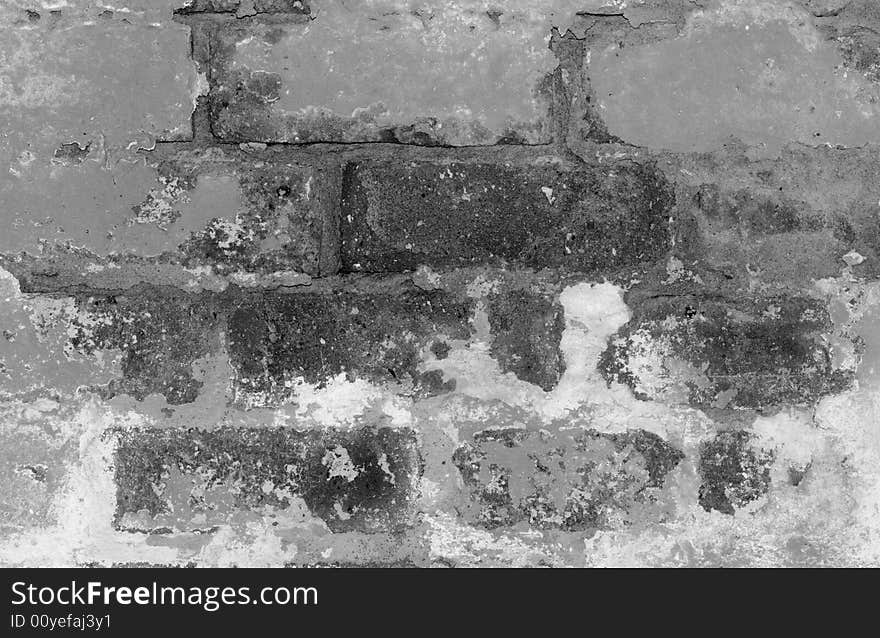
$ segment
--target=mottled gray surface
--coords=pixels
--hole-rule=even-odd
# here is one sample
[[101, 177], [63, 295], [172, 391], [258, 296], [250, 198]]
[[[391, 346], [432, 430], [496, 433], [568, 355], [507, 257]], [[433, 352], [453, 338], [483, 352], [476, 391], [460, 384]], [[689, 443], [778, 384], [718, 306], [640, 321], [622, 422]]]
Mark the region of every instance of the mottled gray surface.
[[662, 0], [446, 1], [127, 0], [112, 8], [90, 1], [9, 0], [0, 14], [0, 221], [0, 562], [4, 565], [401, 566], [880, 566], [880, 189], [876, 115], [880, 77], [880, 11], [873, 0]]

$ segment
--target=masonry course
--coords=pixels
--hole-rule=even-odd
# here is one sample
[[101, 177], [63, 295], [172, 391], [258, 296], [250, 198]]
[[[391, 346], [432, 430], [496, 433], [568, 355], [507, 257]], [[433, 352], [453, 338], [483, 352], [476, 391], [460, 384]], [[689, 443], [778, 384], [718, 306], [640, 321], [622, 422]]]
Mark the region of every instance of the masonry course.
[[0, 113], [8, 124], [0, 139], [0, 390], [1, 564], [13, 565], [386, 566], [875, 566], [879, 563], [877, 400], [880, 204], [877, 154], [880, 14], [869, 0], [553, 2], [273, 0], [68, 1], [11, 0], [0, 11]]
[[209, 528], [233, 518], [237, 510], [265, 507], [289, 508], [293, 499], [302, 499], [310, 513], [324, 521], [332, 531], [375, 531], [400, 530], [412, 516], [414, 486], [420, 472], [420, 460], [412, 431], [386, 428], [337, 432], [299, 432], [289, 429], [262, 428], [251, 430], [216, 430], [205, 434], [192, 430], [125, 431], [116, 455], [117, 526], [137, 529], [143, 516], [152, 521], [149, 531], [190, 531]]

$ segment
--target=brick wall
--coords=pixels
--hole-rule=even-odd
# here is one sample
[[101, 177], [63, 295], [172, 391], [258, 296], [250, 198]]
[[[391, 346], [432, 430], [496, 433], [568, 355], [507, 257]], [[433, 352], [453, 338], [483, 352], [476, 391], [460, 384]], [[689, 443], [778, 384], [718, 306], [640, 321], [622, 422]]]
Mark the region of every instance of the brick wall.
[[880, 565], [880, 6], [872, 0], [546, 0], [201, 0], [49, 1], [5, 0], [0, 8], [0, 293], [0, 563], [7, 565], [186, 565], [647, 566]]

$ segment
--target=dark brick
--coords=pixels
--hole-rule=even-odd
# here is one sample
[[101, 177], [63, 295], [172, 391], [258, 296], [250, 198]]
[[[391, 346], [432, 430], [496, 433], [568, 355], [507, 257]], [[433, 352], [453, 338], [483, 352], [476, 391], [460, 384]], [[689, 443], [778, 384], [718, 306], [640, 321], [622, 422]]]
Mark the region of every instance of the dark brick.
[[73, 320], [71, 327], [70, 346], [86, 354], [98, 350], [119, 349], [122, 353], [122, 377], [97, 390], [105, 399], [125, 393], [141, 401], [153, 393], [163, 395], [169, 404], [190, 403], [196, 398], [203, 383], [193, 376], [192, 365], [196, 360], [219, 349], [219, 310], [213, 298], [206, 294], [188, 294], [172, 289], [159, 289], [146, 286], [121, 294], [112, 294], [100, 297], [80, 297], [76, 300], [82, 314]]
[[284, 13], [309, 14], [309, 0], [189, 0], [186, 5], [175, 11], [182, 15], [207, 12], [216, 13], [233, 13], [238, 12], [246, 16], [264, 13]]
[[446, 342], [442, 341], [435, 341], [431, 347], [431, 351], [438, 360], [446, 359], [450, 350], [450, 346]]
[[[675, 388], [676, 396], [684, 392], [684, 401], [699, 407], [761, 408], [781, 404], [809, 404], [828, 394], [843, 391], [852, 382], [852, 371], [834, 367], [829, 339], [831, 324], [826, 308], [819, 300], [798, 297], [728, 298], [684, 295], [650, 299], [637, 307], [635, 315], [612, 340], [602, 357], [600, 368], [608, 380], [627, 383], [639, 399], [667, 399], [667, 388]], [[638, 360], [650, 359], [643, 370]]]
[[787, 472], [789, 483], [793, 486], [798, 486], [803, 481], [810, 469], [811, 463], [799, 465], [790, 465]]
[[537, 385], [546, 391], [552, 390], [557, 384], [565, 369], [564, 359], [560, 346], [561, 334], [565, 327], [564, 315], [562, 305], [550, 298], [524, 292], [515, 292], [491, 297], [489, 319], [493, 340], [490, 352], [505, 372], [513, 372], [520, 379]]
[[[222, 293], [187, 293], [175, 288], [141, 285], [124, 292], [109, 292], [103, 295], [74, 294], [78, 313], [70, 319], [68, 348], [85, 354], [114, 350], [121, 351], [121, 377], [93, 389], [106, 399], [125, 394], [142, 401], [151, 394], [160, 394], [172, 405], [195, 402], [204, 384], [193, 371], [193, 363], [221, 352], [220, 331], [225, 333], [233, 376], [234, 403], [241, 407], [270, 406], [293, 398], [298, 380], [321, 386], [343, 372], [348, 379], [362, 378], [378, 384], [390, 384], [396, 392], [419, 399], [453, 391], [457, 384], [437, 370], [423, 369], [426, 361], [448, 357], [451, 340], [469, 340], [475, 301], [467, 295], [440, 290], [426, 291], [409, 283], [391, 284], [376, 281], [360, 287], [296, 292], [246, 291], [233, 287]], [[503, 370], [547, 390], [555, 386], [564, 369], [559, 345], [564, 324], [561, 306], [542, 294], [516, 291], [493, 295], [487, 309], [494, 336], [491, 352]]]
[[[450, 339], [467, 340], [471, 335], [470, 323], [475, 301], [465, 296], [439, 290], [428, 291], [408, 285], [403, 288], [370, 291], [303, 292], [289, 293], [271, 292], [246, 294], [233, 300], [229, 310], [228, 331], [230, 355], [235, 374], [236, 403], [243, 406], [272, 405], [291, 398], [297, 378], [319, 386], [343, 372], [348, 379], [363, 378], [376, 383], [392, 384], [399, 392], [420, 398], [454, 390], [455, 380], [444, 380], [439, 370], [418, 370], [429, 352], [440, 361], [448, 356]], [[565, 369], [560, 343], [564, 322], [562, 307], [548, 295], [516, 290], [492, 295], [487, 308], [493, 337], [491, 352], [503, 370], [548, 391], [555, 387]]]
[[630, 430], [625, 434], [606, 435], [615, 443], [615, 448], [619, 451], [629, 445], [643, 457], [648, 475], [647, 486], [659, 488], [663, 486], [666, 475], [676, 467], [684, 458], [684, 453], [669, 444], [656, 434], [643, 430]]
[[772, 453], [754, 448], [750, 444], [753, 437], [748, 431], [739, 430], [721, 432], [713, 439], [700, 445], [699, 471], [702, 481], [699, 491], [699, 503], [707, 511], [716, 510], [726, 514], [735, 514], [735, 509], [741, 507], [767, 493], [770, 486], [770, 471], [774, 458]]
[[401, 384], [415, 392], [426, 382], [429, 387], [438, 388], [436, 377], [427, 377], [417, 370], [423, 349], [429, 348], [438, 338], [467, 339], [470, 334], [469, 323], [472, 301], [438, 291], [428, 292], [413, 288], [389, 293], [269, 293], [242, 297], [230, 315], [228, 332], [231, 362], [235, 371], [236, 400], [245, 404], [272, 403], [289, 398], [292, 389], [285, 384], [301, 377], [307, 382], [322, 384], [332, 377], [344, 372], [349, 378], [362, 377], [375, 382]]
[[150, 531], [160, 532], [204, 530], [230, 521], [238, 512], [268, 507], [287, 509], [290, 497], [303, 499], [311, 514], [323, 520], [333, 532], [359, 531], [374, 532], [401, 530], [410, 524], [422, 465], [415, 435], [411, 430], [366, 427], [355, 430], [298, 431], [291, 428], [224, 428], [211, 431], [197, 430], [148, 429], [120, 431], [115, 464], [115, 480], [117, 487], [117, 509], [115, 519], [116, 528], [138, 530], [145, 515], [149, 516]]
[[653, 503], [668, 474], [685, 456], [656, 435], [642, 430], [631, 430], [624, 434], [606, 434], [593, 431], [562, 431], [555, 434], [508, 428], [480, 432], [456, 450], [453, 457], [475, 506], [470, 514], [474, 523], [491, 529], [526, 522], [539, 529], [561, 529], [571, 531], [593, 530], [612, 526], [611, 519], [627, 518], [639, 507]]
[[434, 266], [465, 265], [486, 263], [519, 265], [537, 268], [554, 267], [591, 272], [606, 271], [657, 259], [670, 248], [670, 209], [674, 197], [663, 176], [654, 167], [631, 164], [580, 167], [570, 170], [547, 164], [423, 163], [368, 162], [348, 164], [344, 173], [342, 215], [342, 267], [347, 272], [404, 271], [425, 264]]

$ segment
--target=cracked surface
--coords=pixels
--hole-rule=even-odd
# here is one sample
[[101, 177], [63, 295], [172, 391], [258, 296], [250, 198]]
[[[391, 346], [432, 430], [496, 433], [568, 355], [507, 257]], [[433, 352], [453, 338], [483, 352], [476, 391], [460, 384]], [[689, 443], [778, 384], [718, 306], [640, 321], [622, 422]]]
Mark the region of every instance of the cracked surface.
[[111, 8], [90, 0], [7, 0], [0, 13], [0, 186], [0, 457], [0, 565], [396, 566], [880, 566], [880, 240], [877, 124], [880, 12], [874, 0], [594, 0], [535, 2], [368, 0], [126, 0]]

